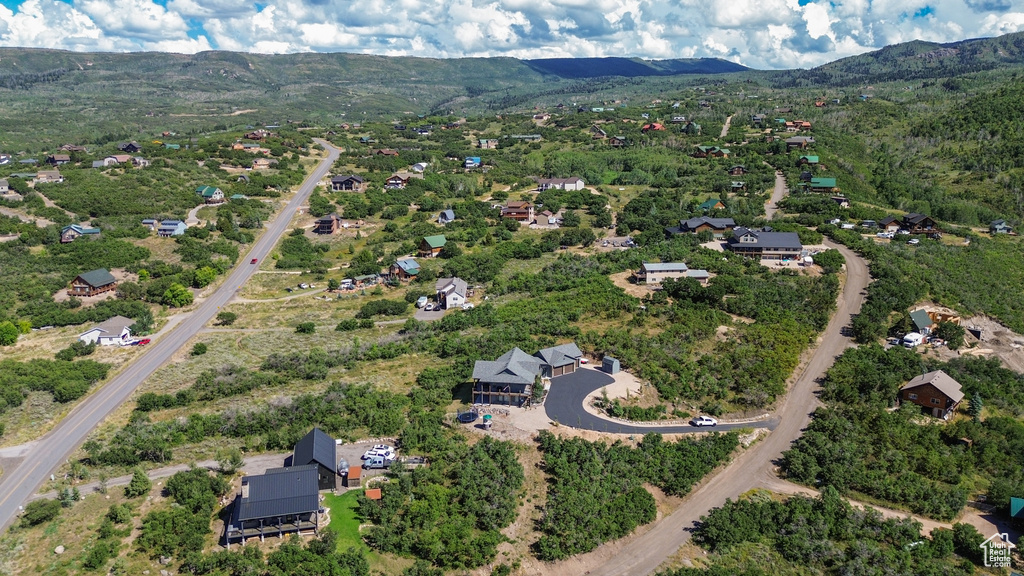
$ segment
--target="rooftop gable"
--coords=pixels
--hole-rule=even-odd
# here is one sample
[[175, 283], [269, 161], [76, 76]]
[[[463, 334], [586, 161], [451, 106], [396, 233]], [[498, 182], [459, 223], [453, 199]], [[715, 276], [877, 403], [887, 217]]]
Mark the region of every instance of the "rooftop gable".
[[337, 464], [336, 451], [336, 443], [333, 438], [315, 426], [314, 428], [295, 445], [293, 456], [293, 465], [305, 465], [315, 463], [324, 466], [328, 469], [334, 471]]
[[101, 287], [116, 282], [116, 280], [110, 272], [106, 269], [101, 268], [80, 274], [77, 278], [80, 279], [93, 287]]
[[964, 395], [961, 384], [954, 379], [942, 370], [938, 370], [915, 377], [900, 389], [907, 390], [929, 384], [951, 399], [954, 403], [959, 402], [963, 399]]

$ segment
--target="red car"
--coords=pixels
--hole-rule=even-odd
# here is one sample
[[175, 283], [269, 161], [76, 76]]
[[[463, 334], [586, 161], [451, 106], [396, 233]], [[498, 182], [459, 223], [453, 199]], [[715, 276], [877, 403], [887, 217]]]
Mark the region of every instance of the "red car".
[[257, 264], [258, 260], [257, 258], [253, 258], [252, 260], [251, 258], [250, 264]]
[[138, 341], [137, 345], [142, 346], [148, 345], [151, 341], [151, 339], [146, 338], [139, 341]]

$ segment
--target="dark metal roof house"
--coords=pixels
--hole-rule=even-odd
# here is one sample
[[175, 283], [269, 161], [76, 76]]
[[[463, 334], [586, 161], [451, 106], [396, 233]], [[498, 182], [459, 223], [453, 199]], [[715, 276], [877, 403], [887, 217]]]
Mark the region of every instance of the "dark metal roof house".
[[336, 471], [337, 461], [335, 440], [330, 436], [318, 428], [314, 428], [295, 445], [292, 462], [293, 467], [309, 465], [317, 465], [319, 469], [317, 482], [320, 490], [332, 490], [336, 488], [337, 476]]
[[317, 481], [318, 465], [307, 465], [270, 469], [261, 475], [242, 477], [241, 490], [234, 502], [230, 521], [226, 528], [226, 538], [229, 545], [232, 540], [258, 536], [262, 539], [268, 535], [278, 535], [306, 530], [318, 531], [320, 502]]

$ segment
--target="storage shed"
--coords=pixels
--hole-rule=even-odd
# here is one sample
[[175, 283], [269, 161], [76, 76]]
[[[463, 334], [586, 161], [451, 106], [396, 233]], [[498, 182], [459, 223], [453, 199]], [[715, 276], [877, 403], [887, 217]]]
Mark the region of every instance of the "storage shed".
[[609, 374], [617, 374], [620, 370], [620, 364], [618, 360], [614, 358], [606, 356], [602, 361], [602, 371], [603, 371]]

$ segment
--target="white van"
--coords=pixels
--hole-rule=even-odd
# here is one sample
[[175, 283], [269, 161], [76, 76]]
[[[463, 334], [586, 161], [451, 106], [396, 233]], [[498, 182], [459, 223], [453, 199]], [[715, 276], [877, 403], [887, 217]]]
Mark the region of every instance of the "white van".
[[384, 456], [373, 456], [364, 461], [362, 467], [365, 469], [379, 469], [388, 468], [394, 461], [394, 457], [389, 458]]
[[921, 333], [912, 332], [907, 334], [903, 338], [902, 343], [904, 347], [909, 348], [914, 348], [920, 345], [924, 342], [924, 337]]

